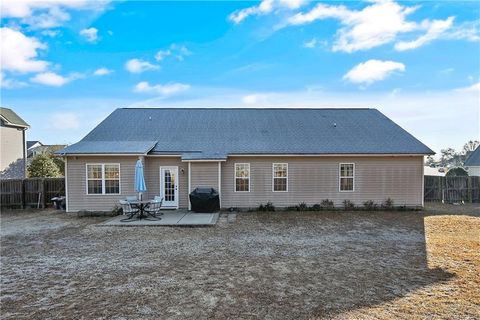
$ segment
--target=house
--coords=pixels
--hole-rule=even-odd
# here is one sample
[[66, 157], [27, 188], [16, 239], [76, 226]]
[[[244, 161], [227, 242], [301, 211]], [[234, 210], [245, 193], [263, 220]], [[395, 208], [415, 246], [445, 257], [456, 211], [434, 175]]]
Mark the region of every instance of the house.
[[480, 176], [480, 146], [479, 146], [469, 155], [464, 164], [464, 166], [470, 176]]
[[447, 170], [444, 168], [432, 167], [428, 166], [424, 166], [424, 176], [445, 176]]
[[26, 130], [30, 127], [27, 123], [11, 109], [2, 107], [0, 109], [0, 179], [20, 179], [25, 178], [26, 170]]
[[117, 109], [80, 141], [58, 152], [66, 158], [67, 210], [111, 210], [116, 203], [127, 195], [134, 195], [134, 168], [138, 158], [143, 159], [148, 198], [161, 194], [166, 208], [189, 208], [188, 194], [198, 186], [211, 186], [219, 191], [221, 208], [247, 208], [271, 201], [276, 207], [285, 207], [301, 203], [314, 204], [329, 198], [339, 207], [345, 199], [360, 205], [368, 199], [380, 203], [390, 197], [396, 205], [415, 207], [423, 206], [423, 171], [424, 156], [435, 153], [376, 109], [185, 109], [166, 108], [154, 109], [122, 108]]
[[43, 142], [37, 141], [27, 141], [27, 162], [37, 155], [40, 154], [44, 153], [49, 154], [53, 154], [57, 151], [64, 149], [67, 146], [62, 144], [48, 145], [41, 143]]

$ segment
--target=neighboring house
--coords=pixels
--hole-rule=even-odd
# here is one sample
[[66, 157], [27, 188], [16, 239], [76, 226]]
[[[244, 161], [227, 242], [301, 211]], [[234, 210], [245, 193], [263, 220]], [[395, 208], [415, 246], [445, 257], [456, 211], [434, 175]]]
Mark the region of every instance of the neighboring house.
[[424, 176], [445, 176], [447, 171], [445, 168], [441, 168], [435, 167], [424, 166]]
[[39, 141], [27, 141], [26, 146], [27, 144], [27, 158], [32, 157], [34, 156], [33, 151], [37, 148], [44, 145]]
[[390, 197], [396, 205], [415, 207], [423, 206], [423, 171], [424, 156], [434, 152], [377, 110], [373, 109], [195, 109], [125, 109], [116, 110], [80, 141], [57, 153], [66, 157], [67, 211], [111, 210], [118, 201], [128, 195], [134, 195], [134, 168], [138, 157], [144, 161], [147, 190], [146, 197], [163, 196], [165, 208], [189, 208], [189, 192], [198, 186], [211, 186], [218, 190], [222, 208], [249, 208], [270, 201], [277, 207], [291, 206], [301, 203], [314, 204], [328, 198], [340, 207], [345, 199], [360, 205], [368, 199], [380, 203]]
[[480, 146], [479, 146], [469, 155], [464, 164], [464, 166], [470, 176], [480, 176]]
[[42, 143], [39, 141], [27, 141], [27, 158], [30, 160], [37, 155], [42, 153], [53, 154], [58, 151], [63, 149], [67, 146], [65, 145], [46, 145]]
[[30, 126], [12, 110], [8, 108], [0, 107], [0, 178], [5, 179], [20, 179], [25, 177], [26, 169], [26, 131]]

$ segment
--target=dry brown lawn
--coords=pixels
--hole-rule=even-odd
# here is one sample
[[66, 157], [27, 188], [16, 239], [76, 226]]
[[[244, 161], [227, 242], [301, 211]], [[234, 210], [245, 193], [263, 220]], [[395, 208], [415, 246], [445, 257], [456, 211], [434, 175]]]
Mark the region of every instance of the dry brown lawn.
[[30, 211], [2, 212], [1, 223], [1, 318], [6, 319], [47, 319], [51, 318], [118, 319], [221, 319], [229, 318], [250, 319], [390, 319], [394, 318], [449, 319], [478, 319], [480, 315], [480, 225], [479, 208], [474, 206], [434, 206], [425, 212], [389, 212], [251, 213], [239, 215], [233, 224], [223, 217], [216, 227], [204, 228], [138, 227], [97, 227], [105, 218], [79, 218], [51, 211], [35, 212]]

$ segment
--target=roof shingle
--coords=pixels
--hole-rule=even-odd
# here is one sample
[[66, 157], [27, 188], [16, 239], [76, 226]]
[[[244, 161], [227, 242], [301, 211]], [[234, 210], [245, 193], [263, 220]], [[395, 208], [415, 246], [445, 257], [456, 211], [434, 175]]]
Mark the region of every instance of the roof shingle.
[[[377, 110], [373, 109], [229, 109], [204, 108], [188, 109], [168, 108], [146, 109], [125, 108], [116, 110], [78, 143], [66, 148], [63, 152], [67, 154], [84, 153], [108, 153], [104, 151], [123, 153], [130, 152], [136, 141], [159, 141], [150, 152], [155, 153], [185, 154], [186, 159], [219, 159], [234, 154], [433, 154], [434, 152]], [[119, 143], [112, 149], [114, 142]], [[133, 142], [127, 146], [126, 141]]]

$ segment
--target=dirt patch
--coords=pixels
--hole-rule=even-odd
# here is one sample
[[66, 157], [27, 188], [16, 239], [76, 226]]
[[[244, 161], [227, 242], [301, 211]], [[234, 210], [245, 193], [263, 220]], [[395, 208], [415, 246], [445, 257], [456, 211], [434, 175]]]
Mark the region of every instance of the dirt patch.
[[54, 212], [28, 212], [21, 214], [2, 214], [1, 281], [2, 317], [6, 319], [58, 318], [169, 319], [238, 318], [242, 319], [379, 318], [476, 318], [480, 313], [478, 267], [480, 263], [480, 218], [466, 215], [431, 215], [415, 212], [258, 213], [238, 214], [233, 224], [224, 219], [215, 227], [205, 228], [136, 227], [129, 228], [95, 227], [106, 218], [76, 218]]

